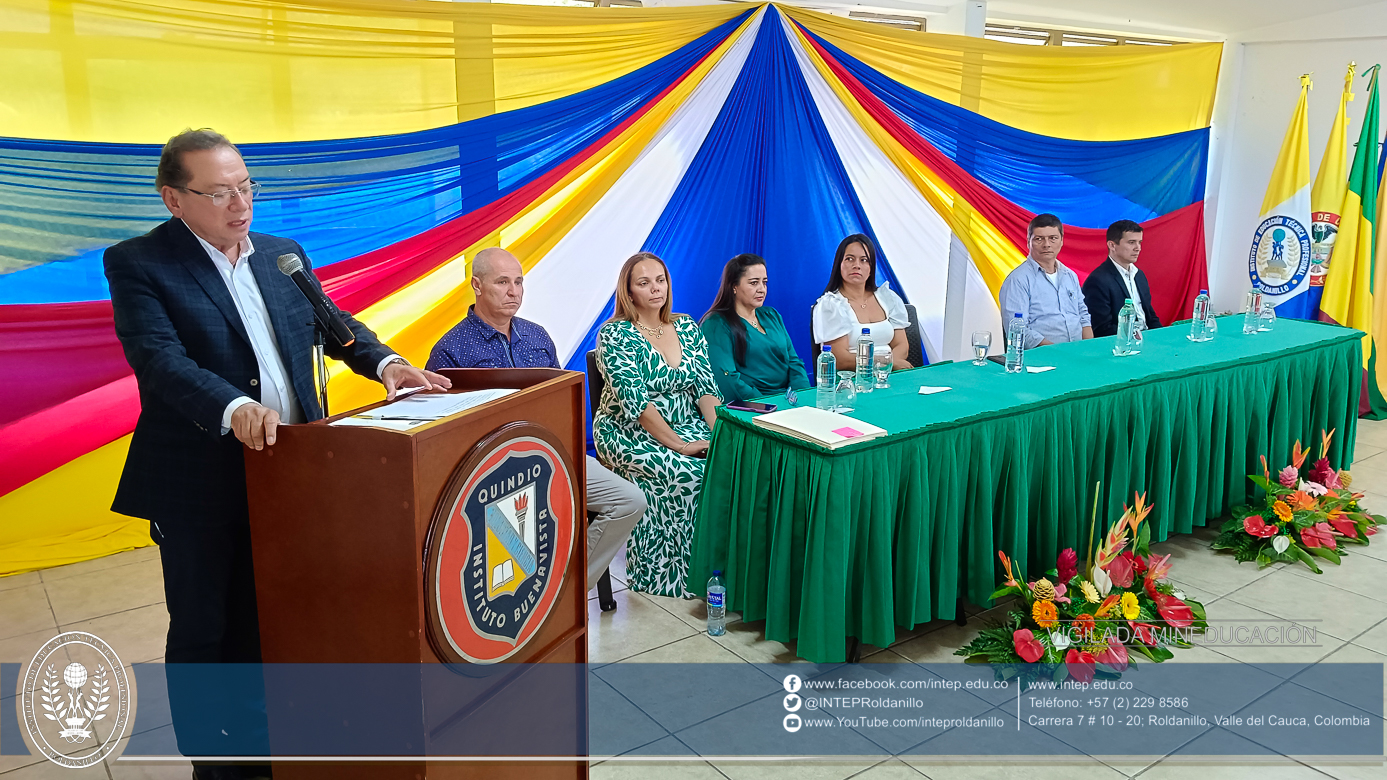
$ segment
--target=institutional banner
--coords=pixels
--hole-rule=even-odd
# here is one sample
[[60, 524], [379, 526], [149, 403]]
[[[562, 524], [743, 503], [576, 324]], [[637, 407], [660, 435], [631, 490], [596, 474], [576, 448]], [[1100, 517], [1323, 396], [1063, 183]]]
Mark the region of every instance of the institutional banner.
[[1315, 314], [1309, 298], [1311, 256], [1309, 151], [1307, 101], [1310, 80], [1307, 74], [1301, 77], [1300, 96], [1278, 156], [1253, 234], [1249, 256], [1249, 275], [1253, 287], [1276, 306], [1279, 315], [1307, 319]]

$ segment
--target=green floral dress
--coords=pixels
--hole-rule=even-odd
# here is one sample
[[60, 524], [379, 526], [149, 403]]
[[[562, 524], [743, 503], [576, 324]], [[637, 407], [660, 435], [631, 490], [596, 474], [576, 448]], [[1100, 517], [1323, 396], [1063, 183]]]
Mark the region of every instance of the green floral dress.
[[673, 369], [631, 322], [615, 321], [605, 324], [598, 333], [599, 366], [606, 382], [593, 423], [594, 444], [599, 457], [613, 472], [637, 485], [647, 497], [648, 510], [630, 535], [627, 559], [628, 588], [636, 591], [665, 596], [684, 596], [696, 508], [705, 460], [682, 455], [663, 445], [638, 422], [638, 416], [651, 403], [679, 437], [687, 441], [709, 439], [711, 433], [696, 403], [703, 394], [721, 398], [711, 370], [707, 344], [699, 326], [688, 316], [677, 316], [673, 325], [683, 353], [679, 366]]

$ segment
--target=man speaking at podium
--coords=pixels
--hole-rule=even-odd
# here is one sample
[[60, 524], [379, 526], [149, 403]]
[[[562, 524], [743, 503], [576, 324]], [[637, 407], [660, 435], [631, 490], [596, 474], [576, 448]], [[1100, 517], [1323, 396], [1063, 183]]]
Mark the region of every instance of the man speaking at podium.
[[[250, 232], [254, 198], [260, 187], [250, 177], [240, 153], [223, 135], [205, 129], [180, 133], [163, 147], [155, 183], [172, 217], [148, 233], [112, 246], [104, 254], [117, 334], [138, 382], [141, 408], [112, 510], [151, 521], [151, 537], [159, 543], [170, 623], [164, 660], [168, 664], [257, 663], [261, 660], [242, 445], [259, 450], [275, 443], [277, 425], [322, 419], [312, 374], [315, 307], [276, 262], [290, 253], [303, 260], [307, 283], [320, 290], [301, 247], [290, 239]], [[264, 745], [264, 715], [231, 704], [224, 710], [234, 715], [214, 723], [208, 685], [169, 667], [170, 696], [180, 748], [185, 754], [213, 755], [244, 754], [245, 744]], [[361, 375], [382, 381], [389, 399], [399, 387], [449, 388], [449, 379], [410, 366], [348, 314], [341, 311], [337, 331], [355, 338], [329, 338], [325, 351]], [[267, 776], [267, 767], [197, 766], [195, 778]]]

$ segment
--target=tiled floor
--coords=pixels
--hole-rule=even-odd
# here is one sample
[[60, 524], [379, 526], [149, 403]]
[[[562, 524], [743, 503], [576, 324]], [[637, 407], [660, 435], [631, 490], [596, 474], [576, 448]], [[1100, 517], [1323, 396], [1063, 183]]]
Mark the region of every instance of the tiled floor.
[[[1260, 648], [1201, 647], [1177, 653], [1176, 661], [1238, 663], [1340, 661], [1387, 663], [1387, 543], [1380, 542], [1318, 576], [1301, 567], [1276, 566], [1261, 570], [1208, 550], [1209, 530], [1158, 545], [1159, 552], [1173, 554], [1175, 578], [1189, 595], [1203, 601], [1212, 620], [1318, 620], [1319, 646]], [[1119, 780], [1130, 777], [1158, 780], [1199, 776], [1201, 780], [1331, 778], [1362, 780], [1387, 778], [1384, 765], [1316, 765], [1276, 756], [1255, 762], [1183, 762], [1171, 756], [1119, 760], [1050, 761], [1046, 759], [963, 761], [871, 758], [792, 764], [764, 761], [702, 762], [610, 761], [593, 766], [591, 777], [601, 780], [698, 780], [784, 778], [795, 780], [905, 780], [926, 777], [936, 780]], [[84, 563], [0, 579], [0, 662], [27, 662], [38, 647], [61, 629], [83, 628], [109, 641], [127, 664], [161, 660], [167, 624], [157, 549], [147, 548]], [[612, 567], [619, 610], [602, 614], [594, 597], [589, 601], [590, 651], [592, 663], [651, 662], [789, 663], [797, 660], [793, 645], [763, 640], [760, 625], [747, 625], [730, 614], [726, 636], [708, 636], [702, 603], [628, 592], [621, 559]], [[963, 628], [942, 620], [901, 634], [890, 648], [864, 648], [865, 663], [953, 663], [953, 653], [992, 615], [976, 609]], [[0, 780], [188, 778], [188, 766], [144, 766], [115, 761], [83, 771], [63, 770], [41, 759], [0, 756]], [[1367, 493], [1366, 506], [1387, 513], [1387, 422], [1360, 421], [1353, 487]], [[678, 737], [660, 730], [638, 751], [670, 755], [689, 752]]]

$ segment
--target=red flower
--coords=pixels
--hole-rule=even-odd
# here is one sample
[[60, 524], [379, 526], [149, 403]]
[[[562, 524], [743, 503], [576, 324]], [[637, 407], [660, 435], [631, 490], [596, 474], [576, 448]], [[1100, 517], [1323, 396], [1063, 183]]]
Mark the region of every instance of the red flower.
[[1305, 528], [1300, 531], [1301, 542], [1306, 548], [1324, 547], [1332, 549], [1337, 547], [1337, 543], [1333, 537], [1333, 529], [1328, 523], [1322, 522], [1311, 527]]
[[1013, 639], [1015, 650], [1025, 661], [1033, 663], [1039, 660], [1044, 654], [1044, 648], [1029, 629], [1019, 629], [1013, 633]]
[[1111, 578], [1113, 586], [1125, 589], [1131, 587], [1134, 575], [1133, 562], [1126, 554], [1115, 558], [1103, 568]]
[[1066, 654], [1065, 662], [1070, 676], [1077, 681], [1086, 684], [1091, 683], [1095, 675], [1096, 667], [1096, 659], [1090, 652], [1071, 649]]
[[1328, 517], [1328, 522], [1336, 531], [1345, 536], [1356, 539], [1358, 535], [1355, 523], [1341, 512], [1335, 512]]
[[1268, 538], [1277, 534], [1279, 530], [1274, 526], [1270, 526], [1265, 523], [1264, 518], [1260, 515], [1248, 515], [1243, 522], [1244, 528], [1247, 533], [1253, 536], [1261, 538]]
[[1134, 622], [1129, 620], [1129, 625], [1139, 640], [1150, 647], [1156, 645], [1154, 630], [1156, 627], [1150, 624]]
[[1057, 579], [1058, 583], [1063, 584], [1068, 583], [1077, 573], [1077, 554], [1073, 548], [1067, 548], [1060, 552], [1057, 561]]
[[1171, 595], [1159, 593], [1155, 600], [1158, 612], [1168, 625], [1179, 628], [1190, 626], [1194, 620], [1194, 616], [1190, 607], [1181, 600]]
[[1371, 536], [1377, 533], [1377, 528], [1371, 525], [1367, 525], [1364, 530], [1366, 536]]
[[1334, 469], [1330, 465], [1327, 459], [1322, 457], [1314, 465], [1309, 474], [1311, 481], [1319, 483], [1328, 487], [1330, 482], [1337, 480], [1337, 475]]
[[1125, 671], [1129, 663], [1127, 648], [1114, 637], [1109, 637], [1107, 649], [1097, 655], [1096, 660], [1116, 672]]
[[1081, 613], [1072, 620], [1072, 630], [1075, 635], [1075, 640], [1081, 643], [1086, 643], [1090, 641], [1096, 626], [1096, 622], [1094, 616], [1086, 613]]

